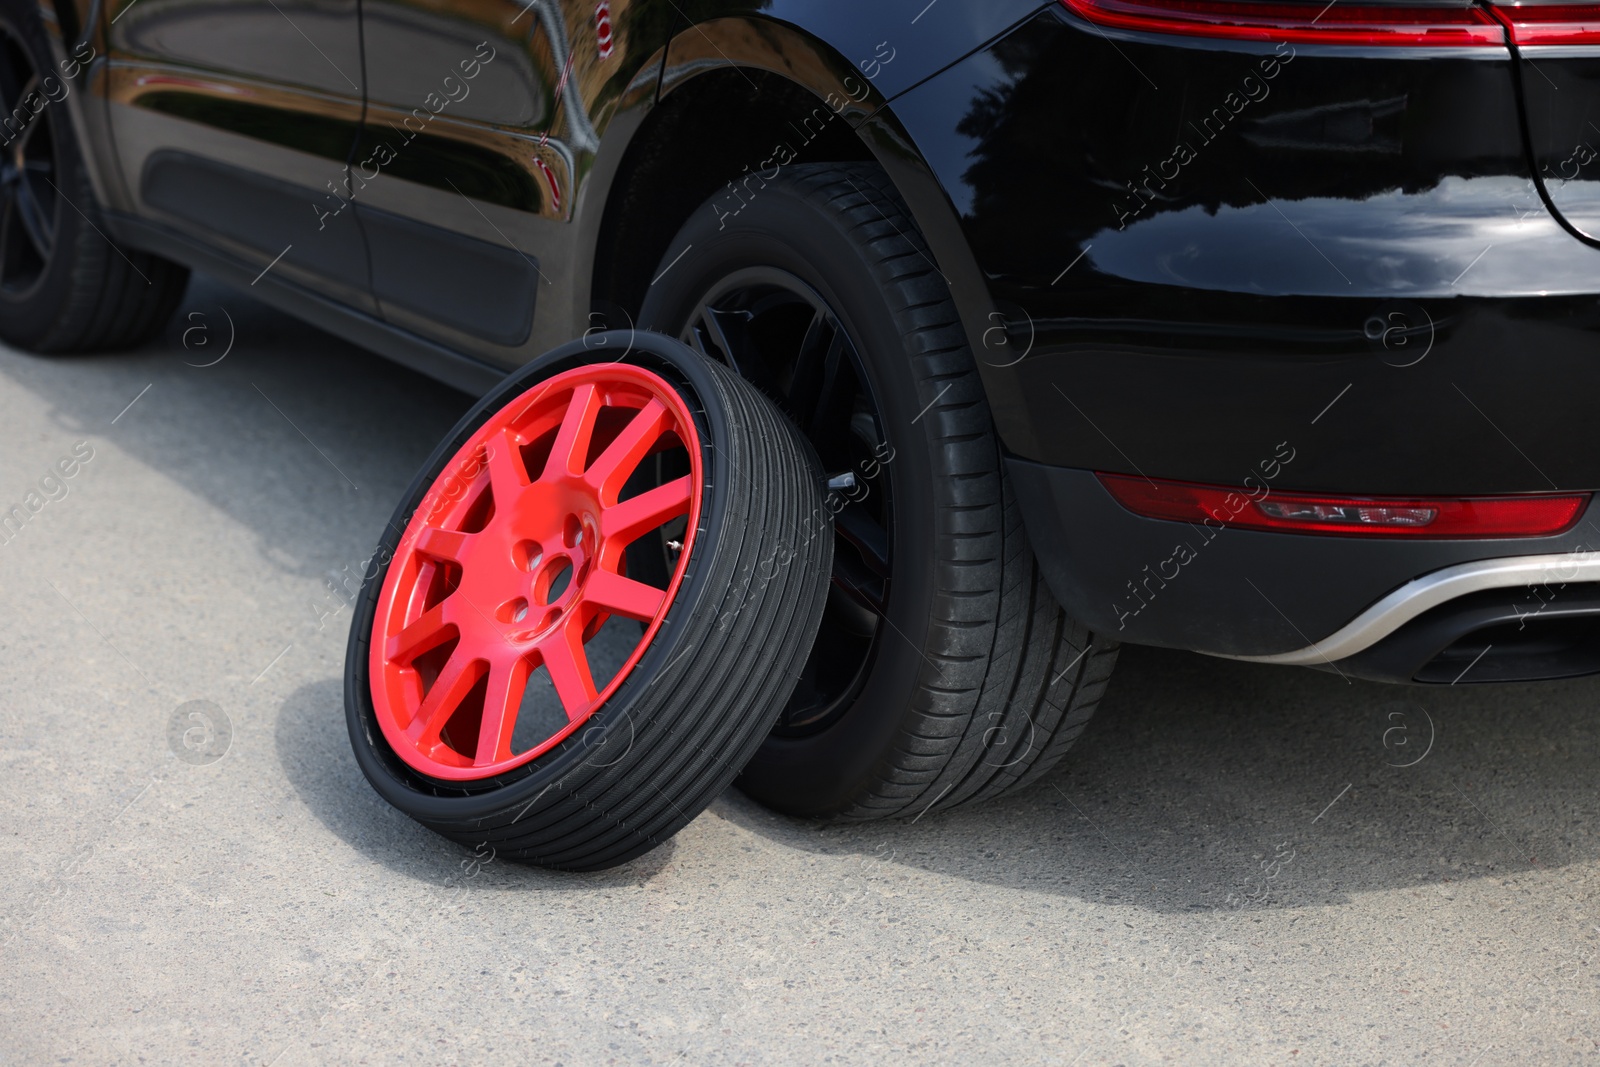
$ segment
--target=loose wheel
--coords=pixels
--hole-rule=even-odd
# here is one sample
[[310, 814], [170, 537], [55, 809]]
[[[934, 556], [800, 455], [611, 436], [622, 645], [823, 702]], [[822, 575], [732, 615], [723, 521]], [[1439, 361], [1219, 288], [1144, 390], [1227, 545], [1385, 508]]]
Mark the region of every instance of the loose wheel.
[[805, 442], [754, 388], [673, 340], [655, 335], [623, 334], [577, 342], [532, 362], [478, 404], [435, 451], [392, 519], [355, 612], [347, 660], [346, 714], [357, 761], [378, 792], [406, 814], [449, 838], [515, 860], [571, 870], [610, 867], [643, 853], [686, 825], [724, 789], [771, 728], [809, 653], [826, 595], [832, 543], [814, 460]]

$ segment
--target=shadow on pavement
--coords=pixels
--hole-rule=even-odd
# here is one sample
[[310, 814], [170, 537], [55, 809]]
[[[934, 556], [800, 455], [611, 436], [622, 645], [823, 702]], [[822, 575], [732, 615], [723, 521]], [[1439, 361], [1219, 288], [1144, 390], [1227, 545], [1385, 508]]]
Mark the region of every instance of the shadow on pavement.
[[[341, 682], [331, 679], [300, 687], [285, 700], [277, 717], [274, 738], [279, 765], [307, 809], [332, 833], [367, 858], [417, 881], [435, 883], [472, 852], [427, 830], [388, 805], [369, 785], [352, 756], [346, 725]], [[671, 860], [676, 846], [671, 840], [641, 858], [611, 871], [579, 874], [546, 871], [503, 863], [484, 866], [485, 879], [474, 884], [481, 889], [570, 891], [642, 885], [660, 873]]]
[[980, 882], [1167, 911], [1335, 905], [1363, 892], [1425, 887], [1448, 896], [1465, 879], [1507, 877], [1595, 859], [1600, 853], [1600, 717], [1577, 711], [1600, 704], [1600, 679], [1495, 687], [1391, 687], [1306, 670], [1236, 663], [1168, 650], [1128, 647], [1097, 717], [1059, 768], [1028, 790], [984, 806], [879, 823], [819, 825], [772, 814], [739, 793], [725, 796], [713, 810], [759, 835], [792, 848], [905, 865]]
[[[1595, 781], [1600, 779], [1600, 721], [1569, 710], [1593, 704], [1600, 682], [1469, 689], [1397, 689], [1308, 671], [1237, 664], [1167, 650], [1127, 649], [1102, 712], [1061, 767], [1029, 790], [986, 805], [870, 824], [818, 824], [776, 815], [733, 790], [713, 805], [713, 814], [782, 849], [857, 861], [864, 872], [901, 867], [992, 885], [1167, 912], [1335, 906], [1363, 892], [1424, 888], [1447, 899], [1464, 880], [1529, 874], [1600, 857]], [[465, 851], [412, 823], [377, 798], [354, 764], [344, 726], [341, 688], [332, 680], [298, 689], [283, 705], [275, 728], [279, 762], [307, 808], [336, 835], [365, 856], [418, 880], [431, 880]], [[668, 866], [677, 844], [673, 842], [619, 870], [579, 876], [504, 865], [484, 889], [569, 891], [644, 884]], [[1417, 726], [1408, 740], [1392, 734], [1398, 713]]]

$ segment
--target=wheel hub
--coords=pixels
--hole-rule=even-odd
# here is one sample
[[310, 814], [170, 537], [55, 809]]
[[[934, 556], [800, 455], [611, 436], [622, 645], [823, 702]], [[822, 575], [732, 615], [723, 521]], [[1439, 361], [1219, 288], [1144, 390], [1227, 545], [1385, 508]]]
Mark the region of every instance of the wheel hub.
[[794, 275], [773, 267], [740, 269], [707, 289], [697, 300], [679, 337], [703, 354], [727, 364], [775, 398], [811, 442], [829, 475], [829, 510], [834, 522], [833, 582], [827, 610], [811, 656], [774, 732], [799, 737], [826, 729], [847, 711], [863, 689], [888, 614], [893, 563], [893, 476], [878, 402], [866, 365], [842, 321], [821, 294]]
[[503, 640], [516, 645], [536, 646], [575, 604], [581, 603], [601, 539], [597, 517], [603, 510], [597, 495], [584, 486], [551, 484], [543, 481], [530, 484], [517, 500], [512, 514], [502, 521], [498, 516], [463, 549], [460, 561], [464, 573], [458, 590], [470, 604], [497, 605], [490, 614]]

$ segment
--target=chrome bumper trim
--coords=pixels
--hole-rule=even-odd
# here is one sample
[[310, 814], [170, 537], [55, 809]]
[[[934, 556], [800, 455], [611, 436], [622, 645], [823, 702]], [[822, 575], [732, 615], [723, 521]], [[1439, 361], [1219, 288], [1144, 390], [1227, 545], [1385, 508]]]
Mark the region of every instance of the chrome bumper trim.
[[1302, 665], [1329, 663], [1364, 651], [1430, 609], [1467, 594], [1493, 589], [1600, 581], [1600, 551], [1574, 551], [1568, 553], [1495, 559], [1458, 564], [1414, 579], [1380, 599], [1345, 626], [1320, 641], [1295, 651], [1266, 655], [1211, 655], [1248, 662]]

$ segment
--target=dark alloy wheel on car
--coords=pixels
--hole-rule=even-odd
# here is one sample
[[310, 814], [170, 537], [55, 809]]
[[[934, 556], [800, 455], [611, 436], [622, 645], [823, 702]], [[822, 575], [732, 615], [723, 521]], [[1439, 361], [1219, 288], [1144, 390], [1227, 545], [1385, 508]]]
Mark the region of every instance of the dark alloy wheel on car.
[[[60, 173], [56, 136], [48, 109], [43, 107], [0, 154], [0, 293], [6, 301], [23, 301], [41, 285], [52, 261], [62, 207], [55, 183]], [[24, 100], [39, 95], [42, 81], [31, 54], [16, 29], [0, 19], [0, 110], [9, 113]]]
[[696, 213], [671, 244], [641, 313], [644, 326], [673, 334], [734, 369], [773, 399], [812, 442], [827, 473], [836, 544], [828, 606], [811, 656], [777, 726], [738, 780], [742, 789], [774, 807], [796, 814], [860, 819], [907, 814], [989, 797], [1032, 780], [1056, 763], [1086, 724], [1114, 663], [1116, 646], [1068, 620], [1040, 579], [1006, 480], [974, 362], [942, 277], [893, 187], [877, 167], [858, 165], [796, 166], [771, 183], [736, 218], [724, 219], [709, 206]]
[[189, 272], [177, 264], [142, 251], [126, 250], [114, 245], [99, 222], [99, 205], [75, 141], [67, 98], [81, 88], [64, 72], [84, 66], [75, 59], [53, 63], [37, 5], [26, 0], [0, 0], [0, 211], [0, 340], [39, 352], [59, 353], [126, 348], [150, 339], [165, 326], [185, 288]]
[[823, 731], [836, 722], [863, 689], [874, 660], [889, 602], [892, 573], [893, 452], [883, 427], [881, 409], [859, 351], [826, 299], [799, 277], [780, 268], [757, 266], [734, 271], [702, 295], [680, 337], [701, 353], [724, 362], [781, 399], [786, 412], [817, 449], [832, 491], [827, 503], [836, 536], [832, 590], [825, 624], [796, 690], [775, 727], [779, 736], [800, 737]]

